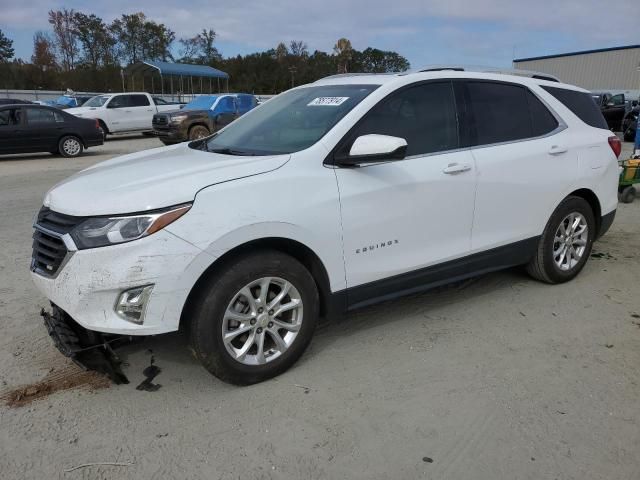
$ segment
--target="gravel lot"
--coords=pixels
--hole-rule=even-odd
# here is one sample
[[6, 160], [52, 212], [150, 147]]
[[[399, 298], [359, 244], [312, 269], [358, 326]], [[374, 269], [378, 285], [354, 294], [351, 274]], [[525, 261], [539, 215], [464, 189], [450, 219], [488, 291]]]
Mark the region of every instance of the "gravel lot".
[[[272, 479], [530, 479], [640, 479], [640, 199], [631, 205], [620, 205], [613, 229], [594, 248], [595, 256], [575, 281], [555, 287], [535, 282], [516, 269], [490, 275], [458, 285], [369, 308], [319, 331], [309, 350], [292, 370], [272, 381], [246, 388], [227, 386], [208, 374], [188, 353], [184, 339], [178, 334], [149, 338], [121, 350], [131, 384], [107, 387], [94, 377], [83, 374], [55, 350], [37, 313], [47, 302], [36, 292], [29, 277], [31, 222], [47, 189], [73, 172], [114, 155], [160, 146], [157, 138], [133, 137], [110, 140], [75, 161], [47, 155], [0, 156], [0, 396], [25, 385], [25, 394], [42, 393], [42, 398], [18, 408], [0, 404], [0, 471], [3, 479], [43, 478]], [[152, 358], [162, 371], [155, 381], [163, 386], [156, 392], [135, 390]], [[103, 461], [121, 464], [84, 466], [69, 472], [74, 467]]]

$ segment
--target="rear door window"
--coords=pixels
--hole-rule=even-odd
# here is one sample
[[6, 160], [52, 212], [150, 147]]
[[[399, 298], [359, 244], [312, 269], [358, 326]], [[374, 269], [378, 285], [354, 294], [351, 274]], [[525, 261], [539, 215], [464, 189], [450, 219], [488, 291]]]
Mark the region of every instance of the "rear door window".
[[40, 109], [29, 108], [27, 111], [27, 125], [38, 125], [58, 123], [64, 122], [64, 118], [59, 114], [52, 110], [44, 109]]
[[150, 105], [148, 97], [144, 95], [130, 95], [129, 98], [129, 106], [134, 107], [141, 107]]
[[450, 150], [458, 148], [458, 127], [455, 102], [452, 84], [448, 82], [432, 82], [410, 87], [393, 94], [381, 101], [370, 110], [357, 128], [354, 140], [359, 136], [369, 134], [377, 134], [393, 136], [403, 138], [407, 141], [407, 156], [419, 155]]
[[600, 110], [593, 100], [589, 93], [562, 88], [545, 86], [541, 87], [552, 95], [573, 113], [581, 119], [585, 124], [598, 128], [607, 129], [607, 124]]
[[512, 84], [497, 82], [467, 81], [467, 98], [470, 109], [469, 121], [470, 137], [474, 145], [487, 145], [530, 138], [534, 136], [527, 95], [528, 90], [524, 87]]
[[0, 127], [6, 127], [21, 124], [22, 110], [18, 108], [12, 109], [6, 109], [0, 111]]

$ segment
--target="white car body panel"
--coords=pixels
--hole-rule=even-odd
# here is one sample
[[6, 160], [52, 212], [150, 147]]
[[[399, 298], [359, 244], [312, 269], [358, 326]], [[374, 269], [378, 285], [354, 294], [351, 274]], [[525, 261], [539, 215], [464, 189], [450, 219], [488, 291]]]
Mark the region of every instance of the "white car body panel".
[[[90, 330], [131, 335], [155, 334], [177, 330], [187, 296], [202, 274], [227, 252], [258, 239], [285, 239], [299, 243], [315, 254], [327, 272], [330, 293], [338, 294], [353, 288], [541, 235], [551, 213], [565, 196], [578, 189], [588, 189], [598, 197], [603, 215], [614, 211], [617, 204], [617, 162], [607, 142], [608, 131], [587, 126], [539, 85], [570, 87], [551, 82], [494, 74], [448, 71], [398, 75], [339, 77], [323, 80], [313, 85], [376, 84], [380, 85], [310, 148], [287, 155], [244, 157], [203, 152], [182, 144], [123, 156], [91, 167], [58, 184], [46, 194], [44, 205], [57, 212], [82, 217], [140, 212], [193, 201], [191, 209], [178, 220], [151, 236], [123, 244], [74, 252], [55, 278], [32, 274], [38, 288], [76, 321]], [[362, 116], [387, 95], [401, 87], [421, 80], [469, 78], [509, 81], [529, 87], [559, 115], [567, 128], [540, 138], [412, 157], [396, 162], [374, 164], [352, 169], [323, 165], [328, 155]], [[155, 283], [143, 326], [127, 322], [114, 314], [114, 301], [123, 289]], [[469, 167], [453, 174], [443, 172], [453, 164]], [[97, 114], [82, 107], [74, 110], [86, 116]]]

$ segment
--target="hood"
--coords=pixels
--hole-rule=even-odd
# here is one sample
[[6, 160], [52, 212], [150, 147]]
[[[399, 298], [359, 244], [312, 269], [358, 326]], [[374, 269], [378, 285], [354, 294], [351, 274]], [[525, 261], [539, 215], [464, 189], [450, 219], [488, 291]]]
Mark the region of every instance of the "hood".
[[206, 152], [190, 148], [186, 142], [172, 146], [153, 149], [119, 157], [100, 163], [77, 173], [53, 187], [45, 196], [44, 205], [57, 212], [77, 216], [86, 216], [123, 214], [151, 210], [193, 201], [198, 191], [208, 186], [236, 179], [268, 172], [279, 168], [289, 160], [290, 155], [263, 156], [234, 156]]
[[89, 114], [99, 109], [96, 107], [74, 107], [72, 108], [68, 108], [67, 107], [66, 112], [74, 115], [81, 115], [89, 117], [91, 116], [87, 114]]

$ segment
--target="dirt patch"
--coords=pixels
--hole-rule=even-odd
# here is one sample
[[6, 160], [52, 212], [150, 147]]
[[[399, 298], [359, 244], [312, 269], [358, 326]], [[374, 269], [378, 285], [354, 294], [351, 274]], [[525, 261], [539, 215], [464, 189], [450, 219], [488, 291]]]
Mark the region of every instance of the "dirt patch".
[[110, 387], [111, 382], [105, 375], [91, 371], [79, 371], [76, 366], [71, 369], [66, 369], [56, 372], [51, 372], [41, 381], [31, 384], [22, 386], [0, 394], [0, 400], [4, 402], [9, 408], [15, 408], [24, 406], [34, 401], [48, 396], [59, 391], [81, 388], [87, 389], [91, 391]]

